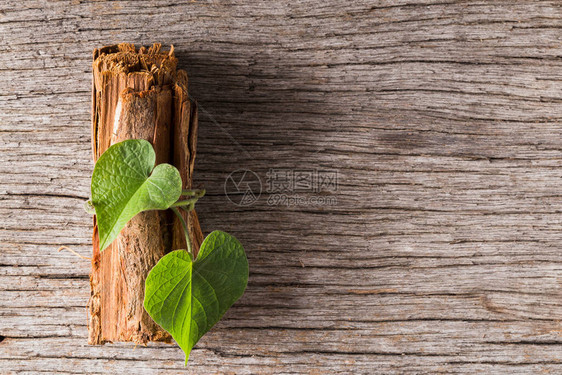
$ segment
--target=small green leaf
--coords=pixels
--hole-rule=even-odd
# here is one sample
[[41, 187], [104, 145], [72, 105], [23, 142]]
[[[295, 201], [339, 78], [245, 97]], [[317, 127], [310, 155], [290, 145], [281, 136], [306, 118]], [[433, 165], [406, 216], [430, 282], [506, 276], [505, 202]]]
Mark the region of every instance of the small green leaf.
[[95, 215], [95, 209], [93, 205], [92, 201], [91, 199], [85, 202], [83, 207], [86, 212], [91, 215]]
[[182, 190], [182, 182], [179, 172], [174, 166], [167, 164], [160, 164], [155, 167], [155, 153], [151, 144], [145, 140], [127, 140], [110, 146], [101, 156], [94, 167], [91, 186], [92, 202], [96, 212], [100, 242], [100, 251], [108, 247], [113, 241], [129, 220], [142, 211], [151, 210], [163, 210], [169, 208], [180, 197]]
[[224, 232], [214, 230], [203, 242], [197, 259], [193, 261], [189, 253], [183, 250], [176, 250], [164, 256], [150, 272], [146, 280], [144, 306], [153, 320], [170, 333], [185, 353], [187, 362], [191, 350], [201, 337], [212, 328], [243, 293], [247, 285], [249, 268], [243, 247], [236, 238]]

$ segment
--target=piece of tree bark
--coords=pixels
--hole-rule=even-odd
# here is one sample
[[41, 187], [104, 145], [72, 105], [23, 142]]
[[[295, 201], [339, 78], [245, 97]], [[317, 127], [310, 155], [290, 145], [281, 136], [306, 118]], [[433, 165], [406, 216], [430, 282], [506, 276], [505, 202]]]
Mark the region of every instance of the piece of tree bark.
[[[176, 71], [177, 63], [172, 47], [170, 51], [162, 51], [159, 43], [148, 49], [142, 47], [137, 50], [131, 44], [120, 44], [94, 50], [93, 58], [92, 117], [92, 145], [94, 162], [111, 145], [127, 139], [145, 139], [153, 144], [156, 154], [156, 164], [167, 162], [179, 168], [185, 190], [191, 186], [196, 147], [197, 127], [197, 111], [195, 103], [190, 101], [187, 90], [187, 75], [185, 71]], [[90, 276], [91, 294], [89, 305], [89, 344], [102, 344], [115, 341], [130, 341], [144, 345], [149, 341], [171, 341], [171, 336], [156, 324], [143, 308], [145, 278], [150, 270], [164, 254], [172, 250], [186, 247], [184, 234], [178, 219], [164, 211], [147, 211], [137, 215], [127, 224], [118, 237], [108, 248], [100, 253], [97, 225], [94, 216], [92, 271]], [[194, 250], [198, 250], [203, 238], [196, 213], [192, 211], [189, 215], [185, 215]]]

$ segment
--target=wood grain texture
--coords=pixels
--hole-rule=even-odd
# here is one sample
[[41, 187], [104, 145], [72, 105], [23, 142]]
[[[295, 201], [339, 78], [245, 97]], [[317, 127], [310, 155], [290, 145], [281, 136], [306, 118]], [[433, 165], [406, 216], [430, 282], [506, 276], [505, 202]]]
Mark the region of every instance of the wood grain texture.
[[[6, 373], [231, 373], [235, 374], [300, 373], [457, 373], [526, 374], [562, 372], [562, 218], [562, 104], [562, 9], [559, 1], [466, 1], [418, 0], [338, 2], [329, 0], [193, 2], [145, 1], [30, 1], [3, 1], [0, 6], [0, 310], [0, 368]], [[209, 193], [197, 204], [203, 232], [219, 229], [232, 233], [245, 245], [250, 264], [248, 292], [192, 351], [189, 367], [184, 368], [180, 348], [163, 344], [87, 346], [88, 262], [55, 250], [65, 244], [87, 256], [91, 253], [90, 218], [80, 208], [88, 195], [92, 168], [90, 146], [90, 51], [95, 47], [124, 41], [146, 45], [156, 41], [175, 46], [181, 68], [188, 70], [190, 94], [199, 102], [199, 136], [193, 186], [204, 186]], [[336, 199], [336, 204], [313, 204], [314, 193], [299, 193], [309, 204], [268, 205], [267, 175], [271, 168], [337, 170], [338, 190], [324, 196]], [[251, 206], [235, 206], [224, 193], [226, 176], [240, 167], [254, 171], [264, 184], [261, 197]], [[144, 17], [129, 17], [141, 7]]]

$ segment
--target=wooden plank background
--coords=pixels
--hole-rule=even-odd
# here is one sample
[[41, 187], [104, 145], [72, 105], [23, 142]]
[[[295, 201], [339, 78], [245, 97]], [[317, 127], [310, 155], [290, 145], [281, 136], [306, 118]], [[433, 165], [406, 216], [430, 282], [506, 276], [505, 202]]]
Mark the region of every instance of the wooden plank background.
[[[2, 1], [0, 10], [0, 374], [71, 373], [192, 374], [478, 373], [515, 374], [562, 373], [562, 168], [562, 10], [560, 1], [467, 1], [445, 0], [350, 1], [322, 0], [268, 1], [244, 0], [212, 1]], [[90, 124], [91, 49], [123, 41], [146, 45], [155, 42], [174, 45], [181, 65], [190, 75], [190, 92], [201, 104], [199, 145], [195, 182], [205, 186], [210, 194], [198, 204], [203, 230], [223, 229], [237, 236], [246, 247], [251, 269], [247, 293], [199, 343], [184, 369], [181, 351], [176, 346], [115, 344], [97, 347], [87, 346], [86, 307], [89, 296], [89, 262], [55, 250], [64, 244], [87, 256], [91, 253], [91, 219], [81, 208], [88, 196], [91, 171]], [[239, 167], [254, 171], [265, 185], [270, 168], [336, 170], [339, 176], [335, 204], [270, 205], [267, 191], [251, 206], [240, 207], [229, 202], [223, 190], [226, 177]], [[299, 193], [307, 200], [315, 193]]]

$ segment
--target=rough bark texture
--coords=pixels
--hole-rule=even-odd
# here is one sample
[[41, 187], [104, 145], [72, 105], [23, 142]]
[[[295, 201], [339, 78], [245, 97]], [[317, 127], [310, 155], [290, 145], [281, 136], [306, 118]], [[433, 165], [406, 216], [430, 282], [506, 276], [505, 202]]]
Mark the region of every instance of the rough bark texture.
[[[173, 143], [174, 143], [172, 160], [174, 165], [177, 167], [181, 175], [184, 189], [191, 189], [193, 172], [196, 153], [198, 116], [196, 102], [190, 100], [188, 95], [187, 84], [187, 74], [180, 70], [177, 75], [176, 83], [174, 87], [173, 125]], [[179, 210], [187, 225], [190, 238], [193, 244], [193, 251], [195, 256], [203, 240], [203, 236], [195, 209], [187, 213], [183, 210]], [[183, 229], [180, 221], [174, 217], [173, 238], [172, 249], [185, 249], [187, 246]]]
[[[145, 139], [151, 142], [156, 152], [156, 164], [167, 162], [174, 164], [180, 169], [184, 185], [190, 186], [195, 155], [197, 120], [195, 106], [190, 103], [187, 92], [187, 74], [183, 71], [176, 72], [177, 60], [172, 51], [162, 51], [157, 44], [147, 50], [144, 46], [137, 51], [133, 45], [121, 44], [94, 50], [93, 68], [92, 144], [95, 162], [110, 145], [128, 139]], [[94, 345], [117, 341], [131, 341], [138, 344], [145, 344], [149, 341], [171, 341], [171, 336], [154, 323], [143, 307], [145, 278], [150, 270], [164, 254], [173, 249], [185, 248], [183, 231], [176, 233], [172, 231], [175, 219], [164, 211], [148, 211], [138, 215], [129, 222], [114, 242], [100, 253], [98, 235], [94, 220], [92, 271], [90, 277], [91, 290], [89, 332], [89, 343]], [[199, 248], [201, 233], [195, 215], [190, 222], [195, 249]]]
[[[169, 1], [28, 1], [0, 3], [0, 164], [0, 336], [0, 373], [228, 374], [562, 374], [562, 136], [562, 11], [560, 1], [516, 0], [419, 0]], [[209, 191], [197, 205], [205, 234], [216, 228], [234, 234], [245, 247], [250, 263], [249, 287], [243, 297], [195, 347], [185, 368], [179, 347], [155, 342], [133, 349], [134, 343], [87, 346], [87, 316], [90, 263], [55, 249], [65, 244], [85, 255], [91, 254], [91, 219], [81, 208], [88, 195], [92, 169], [89, 114], [92, 48], [121, 41], [174, 44], [180, 67], [188, 69], [190, 94], [197, 99], [200, 124], [194, 182]], [[339, 185], [336, 205], [269, 205], [267, 174], [270, 168], [338, 170]], [[263, 181], [263, 194], [252, 206], [238, 207], [226, 198], [223, 184], [229, 174], [239, 168], [252, 169]]]

